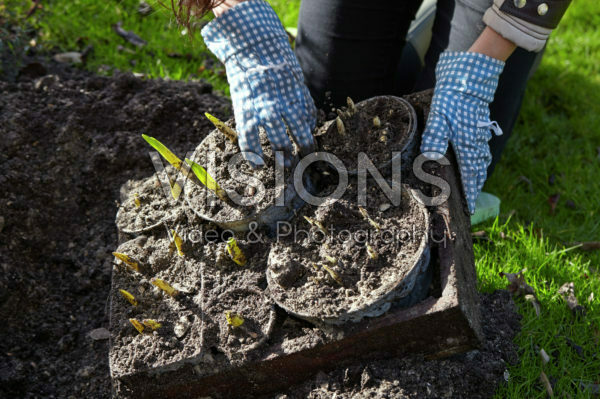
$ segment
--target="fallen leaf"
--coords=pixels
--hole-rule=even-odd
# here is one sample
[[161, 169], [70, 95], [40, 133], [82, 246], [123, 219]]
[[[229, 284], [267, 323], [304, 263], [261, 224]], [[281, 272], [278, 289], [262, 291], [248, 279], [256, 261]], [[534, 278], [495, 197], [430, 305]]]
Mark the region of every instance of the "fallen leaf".
[[506, 277], [510, 284], [507, 287], [508, 291], [517, 296], [529, 294], [535, 296], [535, 292], [533, 288], [525, 282], [524, 276], [525, 268], [518, 273], [506, 273], [500, 272], [500, 277]]
[[564, 284], [559, 288], [558, 292], [563, 298], [566, 301], [567, 305], [574, 315], [579, 316], [585, 316], [586, 312], [585, 308], [579, 304], [577, 299], [574, 293], [574, 282], [569, 282]]
[[56, 61], [60, 63], [79, 64], [83, 63], [82, 54], [83, 53], [77, 52], [66, 52], [64, 53], [59, 53], [54, 55], [53, 58]]
[[127, 31], [122, 28], [122, 22], [120, 21], [112, 26], [114, 31], [120, 36], [126, 40], [130, 43], [138, 47], [143, 47], [148, 43], [132, 31]]
[[551, 397], [552, 399], [553, 395], [553, 390], [550, 382], [548, 378], [544, 372], [542, 371], [540, 375], [540, 380], [546, 391], [550, 398]]
[[472, 239], [477, 240], [490, 242], [492, 241], [488, 235], [486, 231], [480, 230], [482, 231], [478, 231], [471, 233]]
[[534, 192], [533, 185], [530, 179], [523, 175], [520, 175], [518, 178], [519, 182], [525, 183], [527, 185], [530, 192], [532, 195]]
[[542, 348], [539, 353], [543, 364], [547, 364], [550, 360], [550, 357], [543, 348]]
[[89, 332], [89, 334], [90, 338], [96, 341], [97, 340], [102, 340], [109, 339], [110, 337], [110, 332], [105, 328], [98, 328]]
[[535, 310], [537, 317], [540, 317], [541, 311], [541, 307], [539, 302], [535, 296], [530, 294], [526, 295], [525, 296], [525, 300], [531, 303], [533, 306]]
[[548, 198], [548, 202], [550, 206], [550, 214], [554, 214], [555, 212], [556, 207], [560, 198], [560, 194], [558, 193], [552, 195]]

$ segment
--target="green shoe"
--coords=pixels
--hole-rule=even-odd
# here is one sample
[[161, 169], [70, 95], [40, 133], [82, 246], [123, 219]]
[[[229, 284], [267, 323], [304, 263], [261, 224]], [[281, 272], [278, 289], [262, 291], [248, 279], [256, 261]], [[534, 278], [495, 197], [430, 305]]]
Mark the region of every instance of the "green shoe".
[[499, 198], [491, 194], [485, 192], [481, 192], [476, 200], [475, 209], [475, 213], [471, 217], [471, 225], [475, 225], [494, 218], [498, 216], [500, 211], [500, 204], [501, 202]]

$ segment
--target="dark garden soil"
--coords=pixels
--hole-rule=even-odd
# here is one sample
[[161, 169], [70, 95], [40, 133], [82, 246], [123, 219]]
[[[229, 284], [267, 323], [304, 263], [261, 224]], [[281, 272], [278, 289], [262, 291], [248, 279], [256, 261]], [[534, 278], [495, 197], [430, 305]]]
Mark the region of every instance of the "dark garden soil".
[[[410, 140], [412, 129], [415, 123], [414, 116], [411, 111], [402, 100], [392, 96], [382, 96], [377, 98], [363, 101], [353, 106], [344, 107], [343, 110], [338, 111], [339, 119], [327, 128], [321, 130], [322, 134], [316, 136], [321, 150], [333, 153], [340, 158], [348, 170], [355, 171], [358, 165], [358, 153], [365, 152], [376, 167], [391, 161], [393, 151], [402, 151]], [[340, 120], [344, 127], [340, 132]]]
[[147, 143], [140, 137], [143, 132], [158, 138], [179, 154], [192, 150], [213, 127], [203, 116], [205, 110], [222, 119], [231, 117], [230, 102], [213, 94], [207, 84], [141, 80], [128, 74], [103, 77], [45, 62], [36, 68], [26, 65], [40, 60], [23, 60], [28, 74], [15, 81], [0, 80], [0, 191], [0, 343], [0, 397], [81, 397], [98, 398], [110, 396], [107, 339], [95, 340], [88, 335], [92, 330], [108, 326], [108, 293], [114, 252], [118, 242], [115, 221], [121, 185], [130, 179], [141, 179], [154, 173]]
[[[28, 68], [17, 81], [0, 80], [0, 185], [0, 253], [0, 397], [101, 398], [111, 397], [107, 335], [96, 329], [109, 328], [120, 366], [129, 370], [170, 363], [196, 355], [202, 348], [201, 343], [211, 336], [220, 343], [213, 362], [237, 361], [259, 349], [268, 335], [271, 305], [261, 294], [267, 285], [265, 274], [267, 249], [238, 240], [249, 261], [243, 269], [226, 257], [222, 241], [199, 246], [183, 245], [182, 251], [203, 260], [202, 264], [179, 257], [164, 227], [119, 245], [115, 217], [120, 201], [127, 203], [137, 191], [143, 213], [145, 189], [131, 185], [123, 194], [120, 187], [129, 180], [141, 181], [154, 173], [147, 143], [140, 136], [142, 132], [155, 137], [181, 156], [194, 148], [214, 128], [202, 115], [207, 111], [225, 121], [231, 116], [229, 101], [213, 94], [208, 84], [142, 80], [127, 74], [102, 77], [44, 62], [38, 66]], [[311, 380], [273, 397], [288, 398], [412, 397], [490, 397], [509, 364], [518, 360], [512, 340], [520, 325], [512, 302], [506, 291], [482, 296], [485, 342], [480, 350], [441, 361], [428, 360], [418, 356], [372, 362], [317, 375]], [[288, 337], [281, 350], [293, 350], [323, 339], [321, 332], [306, 323], [287, 317], [279, 330]], [[128, 322], [128, 318], [161, 320], [165, 328], [138, 334]], [[108, 313], [112, 267], [118, 268], [112, 288], [113, 309], [124, 324], [109, 326]], [[181, 292], [173, 299], [150, 284], [153, 277], [168, 281]], [[139, 262], [139, 272], [133, 271], [111, 255], [118, 248]], [[226, 310], [246, 317], [241, 329], [228, 326], [223, 316]], [[177, 233], [188, 234], [199, 221], [184, 211], [184, 228]], [[114, 292], [124, 288], [140, 301], [135, 307]], [[198, 314], [198, 306], [208, 306], [204, 321]]]
[[269, 256], [269, 287], [272, 295], [285, 309], [309, 320], [324, 318], [338, 324], [347, 319], [359, 320], [367, 313], [376, 314], [379, 302], [387, 303], [383, 299], [394, 290], [400, 296], [408, 294], [419, 268], [415, 266], [423, 258], [429, 227], [429, 217], [425, 207], [416, 202], [406, 189], [403, 193], [399, 206], [393, 206], [379, 188], [374, 185], [368, 186], [365, 207], [358, 206], [356, 184], [351, 184], [342, 198], [336, 201], [329, 201], [316, 208], [305, 206], [293, 224], [293, 231], [273, 246]]

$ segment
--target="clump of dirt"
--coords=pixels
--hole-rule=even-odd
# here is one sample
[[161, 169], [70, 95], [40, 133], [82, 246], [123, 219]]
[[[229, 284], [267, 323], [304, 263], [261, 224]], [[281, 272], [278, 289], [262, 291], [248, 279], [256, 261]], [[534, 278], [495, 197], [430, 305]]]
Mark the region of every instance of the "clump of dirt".
[[492, 398], [499, 384], [505, 384], [505, 374], [509, 366], [518, 362], [517, 347], [512, 341], [520, 329], [520, 317], [516, 312], [515, 305], [508, 291], [497, 291], [491, 294], [480, 294], [482, 305], [482, 323], [485, 339], [480, 349], [441, 360], [432, 360], [420, 355], [409, 355], [399, 358], [381, 359], [340, 368], [328, 373], [320, 372], [312, 379], [302, 384], [288, 388], [285, 393], [265, 396], [265, 398], [282, 399], [304, 399], [337, 398], [343, 399], [366, 398], [380, 399], [389, 398], [407, 399], [412, 398]]
[[[116, 223], [119, 230], [128, 234], [145, 232], [155, 228], [166, 222], [173, 222], [184, 212], [183, 201], [179, 201], [171, 198], [172, 195], [170, 191], [165, 192], [158, 175], [153, 175], [141, 181], [133, 180], [128, 181], [123, 187], [121, 191], [121, 197], [123, 201], [119, 208], [116, 219]], [[169, 165], [166, 169], [167, 176], [176, 176], [176, 171]]]
[[342, 198], [338, 200], [331, 200], [316, 208], [306, 206], [297, 218], [291, 231], [287, 232], [273, 247], [270, 253], [268, 275], [271, 294], [282, 307], [296, 315], [314, 321], [323, 319], [336, 324], [348, 320], [358, 320], [366, 315], [377, 315], [384, 312], [392, 299], [401, 298], [409, 293], [419, 272], [428, 262], [427, 234], [429, 230], [429, 218], [427, 209], [412, 198], [408, 190], [403, 189], [400, 206], [393, 206], [379, 187], [372, 186], [367, 189], [365, 208], [358, 205], [357, 187], [353, 184], [349, 186]]
[[107, 294], [111, 285], [112, 253], [117, 247], [117, 231], [114, 224], [121, 185], [130, 179], [142, 179], [154, 172], [147, 143], [140, 137], [141, 133], [149, 134], [168, 144], [175, 153], [182, 153], [195, 147], [212, 129], [212, 125], [195, 110], [205, 110], [225, 120], [231, 116], [231, 107], [228, 100], [212, 94], [210, 85], [200, 82], [182, 82], [140, 79], [128, 74], [118, 73], [111, 77], [105, 77], [40, 59], [23, 59], [23, 65], [35, 64], [40, 67], [35, 75], [24, 74], [16, 81], [0, 74], [0, 183], [4, 188], [0, 194], [0, 317], [3, 321], [0, 327], [0, 397], [78, 397], [109, 398], [111, 394], [108, 360], [108, 339], [92, 339], [88, 333], [99, 328], [109, 328]]
[[[401, 98], [390, 96], [380, 96], [360, 102], [353, 107], [345, 108], [339, 112], [339, 120], [320, 130], [321, 134], [317, 134], [317, 138], [320, 148], [324, 151], [333, 153], [342, 160], [347, 169], [351, 171], [356, 171], [358, 167], [358, 153], [365, 152], [375, 166], [379, 167], [392, 160], [392, 152], [408, 151], [407, 146], [412, 142], [416, 128], [416, 120], [414, 111], [409, 103]], [[344, 129], [340, 131], [338, 124], [341, 120]]]

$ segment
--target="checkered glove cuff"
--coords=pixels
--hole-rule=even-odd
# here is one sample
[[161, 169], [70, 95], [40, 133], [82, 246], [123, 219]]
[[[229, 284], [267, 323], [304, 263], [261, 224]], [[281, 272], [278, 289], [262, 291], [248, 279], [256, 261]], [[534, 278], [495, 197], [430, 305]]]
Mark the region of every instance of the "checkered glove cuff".
[[289, 43], [287, 34], [273, 9], [264, 0], [249, 0], [235, 6], [205, 26], [201, 33], [208, 48], [225, 64], [239, 137], [239, 145], [246, 159], [255, 165], [263, 165], [258, 127], [264, 128], [274, 150], [284, 150], [287, 154], [285, 163], [289, 164], [292, 144], [286, 132], [286, 125], [301, 149], [308, 152], [313, 146], [312, 130], [316, 123], [316, 108], [305, 84], [301, 69]]
[[475, 212], [475, 202], [487, 177], [487, 169], [492, 159], [488, 143], [491, 137], [490, 129], [499, 135], [503, 133], [497, 123], [489, 121], [489, 103], [493, 100], [499, 78], [504, 66], [504, 62], [479, 53], [465, 52], [444, 52], [440, 57], [436, 70], [436, 86], [429, 116], [422, 140], [421, 151], [434, 159], [439, 159], [447, 150], [448, 142], [452, 143], [459, 165], [465, 195], [471, 213]]

